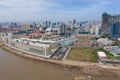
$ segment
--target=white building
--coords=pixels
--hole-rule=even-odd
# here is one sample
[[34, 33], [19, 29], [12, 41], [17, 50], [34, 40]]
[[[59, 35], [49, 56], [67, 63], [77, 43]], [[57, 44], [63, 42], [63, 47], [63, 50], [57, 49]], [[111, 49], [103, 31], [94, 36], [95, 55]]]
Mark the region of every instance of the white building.
[[11, 42], [10, 46], [11, 44], [11, 46], [19, 49], [25, 51], [32, 53], [34, 53], [34, 55], [38, 55], [44, 57], [48, 57], [46, 58], [50, 57], [51, 53], [50, 46], [45, 44], [41, 44], [36, 42], [36, 43], [28, 41], [24, 39], [13, 39]]
[[98, 52], [97, 53], [97, 54], [100, 60], [101, 59], [106, 59], [107, 57], [107, 56], [104, 52], [100, 51]]
[[99, 45], [99, 46], [112, 45], [113, 43], [113, 41], [108, 39], [109, 38], [101, 38], [97, 40], [97, 41]]
[[10, 44], [10, 40], [12, 39], [12, 33], [0, 33], [0, 37], [1, 41], [3, 41], [5, 43]]

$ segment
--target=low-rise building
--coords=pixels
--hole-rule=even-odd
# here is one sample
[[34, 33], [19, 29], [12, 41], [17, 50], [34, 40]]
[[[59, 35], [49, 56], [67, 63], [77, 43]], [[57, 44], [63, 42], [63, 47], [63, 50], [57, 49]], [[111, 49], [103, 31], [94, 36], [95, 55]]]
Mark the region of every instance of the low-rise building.
[[57, 41], [57, 44], [63, 46], [70, 46], [75, 44], [77, 40], [77, 38], [73, 36], [72, 37], [64, 38], [60, 40]]
[[12, 33], [0, 33], [0, 40], [4, 43], [10, 44], [10, 40], [12, 39]]
[[120, 57], [120, 47], [118, 46], [106, 46], [103, 48], [115, 57]]
[[28, 41], [24, 39], [13, 39], [10, 44], [11, 46], [25, 51], [33, 53], [36, 55], [39, 55], [45, 57], [50, 57], [51, 53], [50, 46], [45, 44], [41, 44], [36, 42], [36, 43]]
[[97, 51], [98, 58], [101, 60], [107, 59], [107, 56], [104, 52], [100, 51], [98, 53]]
[[100, 48], [101, 47], [111, 45], [113, 44], [113, 41], [108, 39], [109, 38], [101, 38], [97, 40], [97, 42]]

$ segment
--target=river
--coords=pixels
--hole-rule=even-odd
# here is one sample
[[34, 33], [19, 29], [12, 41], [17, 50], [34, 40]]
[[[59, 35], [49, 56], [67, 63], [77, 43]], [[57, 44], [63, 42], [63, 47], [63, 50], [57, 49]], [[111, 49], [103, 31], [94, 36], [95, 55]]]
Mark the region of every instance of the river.
[[79, 74], [73, 72], [68, 70], [65, 70], [63, 66], [56, 65], [42, 62], [30, 59], [28, 59], [15, 55], [4, 50], [0, 49], [0, 80], [73, 80], [74, 76], [78, 76]]

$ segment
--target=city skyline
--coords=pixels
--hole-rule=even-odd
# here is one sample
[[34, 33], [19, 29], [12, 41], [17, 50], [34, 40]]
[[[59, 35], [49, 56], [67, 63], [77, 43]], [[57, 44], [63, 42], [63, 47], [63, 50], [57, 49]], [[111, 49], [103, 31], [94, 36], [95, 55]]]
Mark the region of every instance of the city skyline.
[[119, 8], [120, 7], [119, 4], [120, 1], [118, 0], [113, 1], [113, 0], [80, 0], [63, 0], [65, 1], [57, 0], [24, 0], [0, 0], [0, 21], [39, 21], [50, 20], [57, 21], [57, 20], [61, 21], [65, 21], [70, 20], [76, 18], [74, 19], [83, 20], [101, 20], [101, 16], [103, 12], [107, 12], [111, 14], [119, 14], [120, 11]]

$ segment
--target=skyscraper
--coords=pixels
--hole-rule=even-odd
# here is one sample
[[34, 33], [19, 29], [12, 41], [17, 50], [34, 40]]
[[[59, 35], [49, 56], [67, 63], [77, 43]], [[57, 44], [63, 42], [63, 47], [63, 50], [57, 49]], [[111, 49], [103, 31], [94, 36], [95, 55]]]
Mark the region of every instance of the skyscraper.
[[120, 37], [120, 23], [113, 23], [112, 25], [111, 23], [110, 32], [110, 37], [115, 38]]
[[58, 34], [62, 36], [66, 36], [67, 31], [67, 27], [63, 22], [58, 28]]
[[73, 19], [73, 33], [75, 29], [76, 19]]
[[47, 28], [51, 26], [51, 21], [46, 21], [43, 23], [46, 28], [47, 26]]
[[110, 15], [107, 13], [103, 13], [102, 16], [102, 23], [101, 30], [103, 35], [109, 35], [110, 34], [110, 30], [111, 24], [117, 23], [120, 22], [120, 15]]

